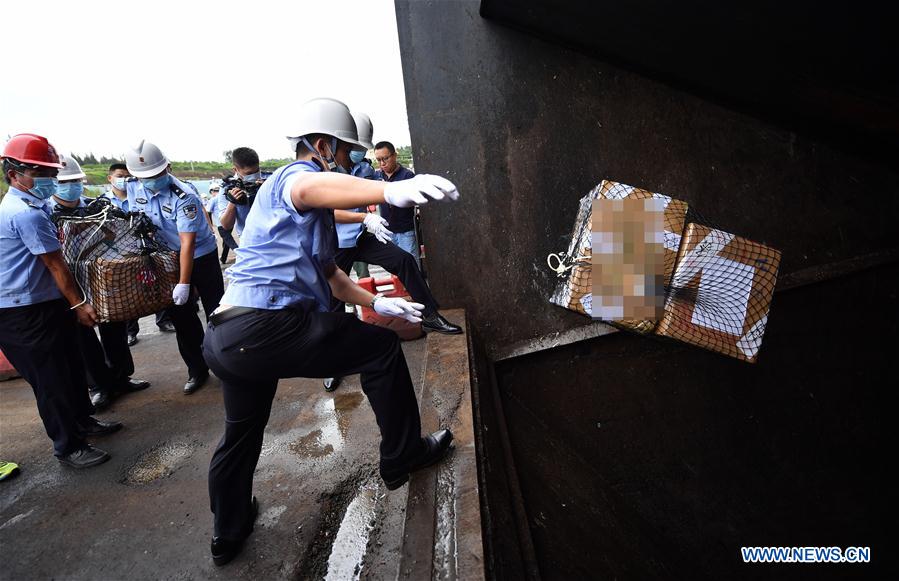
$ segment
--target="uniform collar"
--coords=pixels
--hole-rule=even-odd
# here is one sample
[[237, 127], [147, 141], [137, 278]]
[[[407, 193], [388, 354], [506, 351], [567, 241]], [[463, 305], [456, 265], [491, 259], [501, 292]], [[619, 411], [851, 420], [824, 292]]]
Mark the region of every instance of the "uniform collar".
[[30, 202], [35, 205], [40, 206], [46, 206], [49, 200], [43, 200], [27, 192], [22, 191], [12, 186], [9, 187], [8, 194], [12, 194], [20, 198]]

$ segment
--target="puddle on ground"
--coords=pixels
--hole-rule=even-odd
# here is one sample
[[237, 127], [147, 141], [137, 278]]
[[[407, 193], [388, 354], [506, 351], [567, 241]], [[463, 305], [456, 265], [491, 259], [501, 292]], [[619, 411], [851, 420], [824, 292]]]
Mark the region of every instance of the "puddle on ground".
[[147, 484], [158, 479], [168, 476], [173, 473], [175, 468], [187, 459], [195, 451], [196, 445], [188, 442], [168, 442], [157, 446], [142, 454], [132, 466], [127, 469], [121, 482], [128, 485], [138, 485]]
[[438, 473], [436, 509], [435, 544], [434, 556], [435, 570], [434, 579], [439, 581], [457, 578], [458, 564], [456, 509], [455, 479], [454, 459], [450, 457], [437, 466]]
[[320, 427], [297, 438], [297, 433], [302, 433], [311, 426], [294, 429], [279, 435], [267, 436], [260, 455], [263, 457], [282, 452], [289, 452], [302, 457], [315, 459], [324, 457], [343, 449], [350, 425], [350, 413], [359, 406], [364, 398], [364, 393], [348, 391], [332, 398], [328, 397], [317, 402], [313, 411], [314, 417], [321, 420]]
[[319, 458], [331, 454], [334, 450], [333, 445], [326, 442], [323, 436], [323, 431], [320, 429], [312, 432], [292, 442], [288, 445], [288, 449], [294, 454], [311, 458]]
[[287, 507], [284, 505], [279, 505], [270, 508], [263, 512], [257, 519], [257, 524], [264, 527], [270, 527], [277, 524], [282, 514], [286, 511]]
[[351, 579], [356, 581], [360, 578], [363, 560], [365, 556], [370, 534], [373, 529], [378, 499], [378, 488], [376, 484], [368, 483], [362, 486], [357, 494], [349, 504], [334, 539], [327, 565], [326, 581]]

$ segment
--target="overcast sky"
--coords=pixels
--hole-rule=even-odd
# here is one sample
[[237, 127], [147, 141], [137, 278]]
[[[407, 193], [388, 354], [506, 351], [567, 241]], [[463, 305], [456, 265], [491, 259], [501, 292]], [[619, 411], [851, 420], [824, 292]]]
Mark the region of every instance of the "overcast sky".
[[375, 140], [390, 140], [398, 146], [410, 144], [393, 0], [256, 0], [207, 2], [160, 0], [145, 2], [94, 0], [68, 1], [46, 0], [39, 2], [15, 2], [3, 16], [20, 24], [4, 27], [0, 40], [7, 74], [0, 84], [0, 142], [19, 132], [44, 134], [59, 150], [117, 157], [144, 138], [159, 145], [171, 160], [222, 160], [222, 152], [240, 146], [254, 147], [263, 159], [290, 157], [288, 136], [297, 105], [313, 97], [330, 96], [372, 116]]

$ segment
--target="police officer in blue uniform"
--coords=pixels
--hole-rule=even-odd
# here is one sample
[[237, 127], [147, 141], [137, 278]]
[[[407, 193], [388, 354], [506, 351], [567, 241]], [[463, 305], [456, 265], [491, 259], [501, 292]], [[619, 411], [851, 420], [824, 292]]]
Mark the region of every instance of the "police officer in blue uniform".
[[221, 380], [226, 414], [225, 432], [213, 456], [209, 476], [210, 501], [216, 527], [211, 547], [214, 562], [220, 566], [235, 557], [252, 529], [258, 506], [252, 494], [253, 473], [256, 467], [279, 378], [320, 377], [361, 373], [362, 388], [375, 414], [381, 434], [379, 471], [388, 489], [396, 489], [408, 480], [409, 473], [441, 459], [453, 438], [447, 429], [422, 438], [418, 405], [397, 334], [389, 330], [361, 322], [351, 314], [331, 311], [331, 298], [371, 307], [380, 314], [420, 321], [422, 305], [397, 298], [376, 297], [354, 283], [333, 263], [337, 244], [332, 208], [353, 208], [389, 200], [396, 205], [408, 205], [436, 199], [456, 199], [459, 195], [452, 183], [437, 176], [421, 175], [415, 180], [390, 184], [338, 174], [340, 169], [349, 165], [348, 152], [359, 147], [355, 125], [346, 105], [333, 99], [314, 99], [300, 106], [298, 127], [291, 141], [297, 161], [278, 169], [262, 186], [247, 219], [236, 262], [228, 271], [230, 282], [221, 306], [211, 318], [204, 342], [204, 353], [211, 368]]
[[202, 356], [203, 328], [197, 315], [196, 292], [201, 300], [207, 319], [218, 306], [224, 290], [223, 278], [217, 257], [217, 243], [202, 208], [202, 201], [190, 186], [178, 180], [168, 171], [169, 162], [160, 149], [152, 143], [142, 141], [137, 147], [126, 154], [126, 165], [130, 173], [140, 181], [127, 183], [130, 211], [145, 213], [158, 229], [157, 234], [168, 247], [179, 252], [179, 281], [173, 290], [174, 307], [169, 309], [175, 328], [179, 351], [188, 368], [189, 377], [183, 389], [184, 394], [193, 393], [205, 383], [209, 376], [208, 367]]
[[[98, 411], [107, 407], [114, 397], [120, 394], [143, 390], [150, 386], [149, 382], [130, 378], [134, 371], [134, 363], [127, 341], [127, 324], [123, 322], [102, 322], [97, 325], [99, 339], [93, 329], [79, 326], [79, 345], [87, 373], [91, 402]], [[52, 219], [56, 225], [62, 216], [83, 216], [97, 211], [109, 199], [103, 198], [99, 201], [84, 197], [83, 180], [86, 176], [77, 160], [68, 155], [61, 155], [62, 168], [59, 172], [57, 192], [48, 200]]]
[[57, 173], [62, 166], [58, 154], [46, 138], [32, 134], [20, 134], [11, 138], [2, 152], [3, 175], [10, 188], [0, 204], [0, 347], [11, 363], [32, 386], [41, 418], [48, 436], [53, 440], [54, 454], [62, 464], [77, 468], [88, 468], [108, 461], [109, 454], [90, 445], [85, 438], [115, 432], [123, 426], [117, 422], [103, 422], [91, 417], [93, 407], [89, 400], [84, 368], [77, 345], [77, 325], [92, 326], [96, 323], [96, 313], [80, 292], [64, 259], [46, 201], [57, 191]]
[[[120, 163], [114, 163], [109, 166], [107, 178], [110, 185], [110, 190], [103, 193], [100, 197], [108, 200], [117, 208], [125, 212], [130, 212], [130, 206], [127, 195], [127, 182], [137, 180], [129, 174], [126, 164]], [[157, 327], [164, 332], [175, 332], [168, 309], [164, 309], [156, 313], [155, 318]], [[129, 347], [138, 342], [139, 324], [138, 320], [127, 321], [127, 343]]]
[[217, 230], [222, 241], [222, 249], [220, 257], [220, 262], [225, 265], [230, 251], [236, 249], [238, 245], [237, 241], [233, 238], [232, 229], [226, 229], [222, 226], [220, 217], [228, 203], [227, 199], [221, 195], [221, 186], [217, 183], [211, 183], [209, 191], [210, 198], [206, 203], [206, 209], [209, 214], [214, 226]]
[[[335, 257], [336, 265], [348, 275], [355, 261], [378, 265], [398, 277], [408, 291], [413, 300], [424, 305], [422, 329], [427, 332], [436, 332], [446, 334], [462, 334], [461, 327], [450, 322], [438, 312], [439, 306], [429, 288], [414, 257], [393, 243], [393, 234], [388, 228], [387, 220], [375, 214], [367, 212], [365, 207], [348, 210], [335, 210], [335, 217], [339, 247]], [[375, 171], [364, 157], [364, 151], [353, 150], [350, 155], [351, 175], [367, 179], [378, 179]], [[368, 115], [361, 113], [353, 113], [360, 142], [367, 150], [372, 148], [373, 125]], [[324, 389], [329, 392], [336, 390], [342, 381], [342, 377], [328, 377], [323, 380]], [[343, 310], [344, 304], [336, 299], [331, 303], [334, 310]]]

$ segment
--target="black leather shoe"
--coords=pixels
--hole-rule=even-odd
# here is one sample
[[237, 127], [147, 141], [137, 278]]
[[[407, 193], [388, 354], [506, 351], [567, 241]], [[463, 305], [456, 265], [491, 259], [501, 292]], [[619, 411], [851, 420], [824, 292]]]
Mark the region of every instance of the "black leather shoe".
[[184, 394], [187, 395], [191, 394], [197, 390], [205, 384], [209, 377], [208, 371], [205, 373], [201, 374], [194, 377], [190, 377], [184, 386], [183, 391]]
[[97, 389], [91, 389], [89, 392], [91, 402], [96, 410], [99, 411], [107, 407], [111, 401], [109, 394], [105, 391]]
[[129, 334], [127, 337], [127, 344], [129, 347], [135, 345], [139, 340], [137, 336], [138, 335]]
[[90, 416], [85, 420], [77, 422], [78, 434], [83, 437], [89, 437], [107, 435], [119, 431], [123, 426], [122, 422], [110, 421], [102, 421]]
[[422, 329], [426, 332], [436, 332], [449, 335], [462, 334], [462, 330], [460, 326], [451, 323], [441, 315], [438, 312], [428, 317], [423, 318], [422, 325]]
[[63, 456], [57, 457], [58, 461], [62, 464], [78, 469], [93, 467], [103, 463], [110, 459], [110, 455], [104, 451], [100, 450], [87, 444], [84, 448]]
[[423, 452], [403, 469], [397, 470], [387, 470], [381, 469], [381, 476], [388, 490], [395, 490], [407, 482], [410, 473], [434, 464], [443, 458], [449, 448], [454, 436], [449, 429], [444, 429], [433, 433], [422, 439], [425, 447]]
[[119, 391], [123, 393], [128, 393], [142, 390], [151, 386], [150, 382], [143, 380], [137, 380], [130, 378], [120, 386]]
[[166, 321], [167, 322], [164, 322], [158, 326], [161, 331], [170, 333], [176, 331], [174, 324], [170, 322]]
[[244, 537], [238, 540], [233, 540], [217, 537], [212, 537], [211, 550], [213, 561], [216, 566], [221, 566], [226, 564], [235, 558], [241, 550], [245, 540], [253, 532], [253, 525], [258, 514], [258, 504], [257, 500], [254, 496], [251, 501], [252, 506], [250, 522]]
[[332, 377], [330, 378], [325, 378], [323, 381], [323, 387], [326, 392], [333, 392], [338, 388], [342, 381], [342, 377]]

